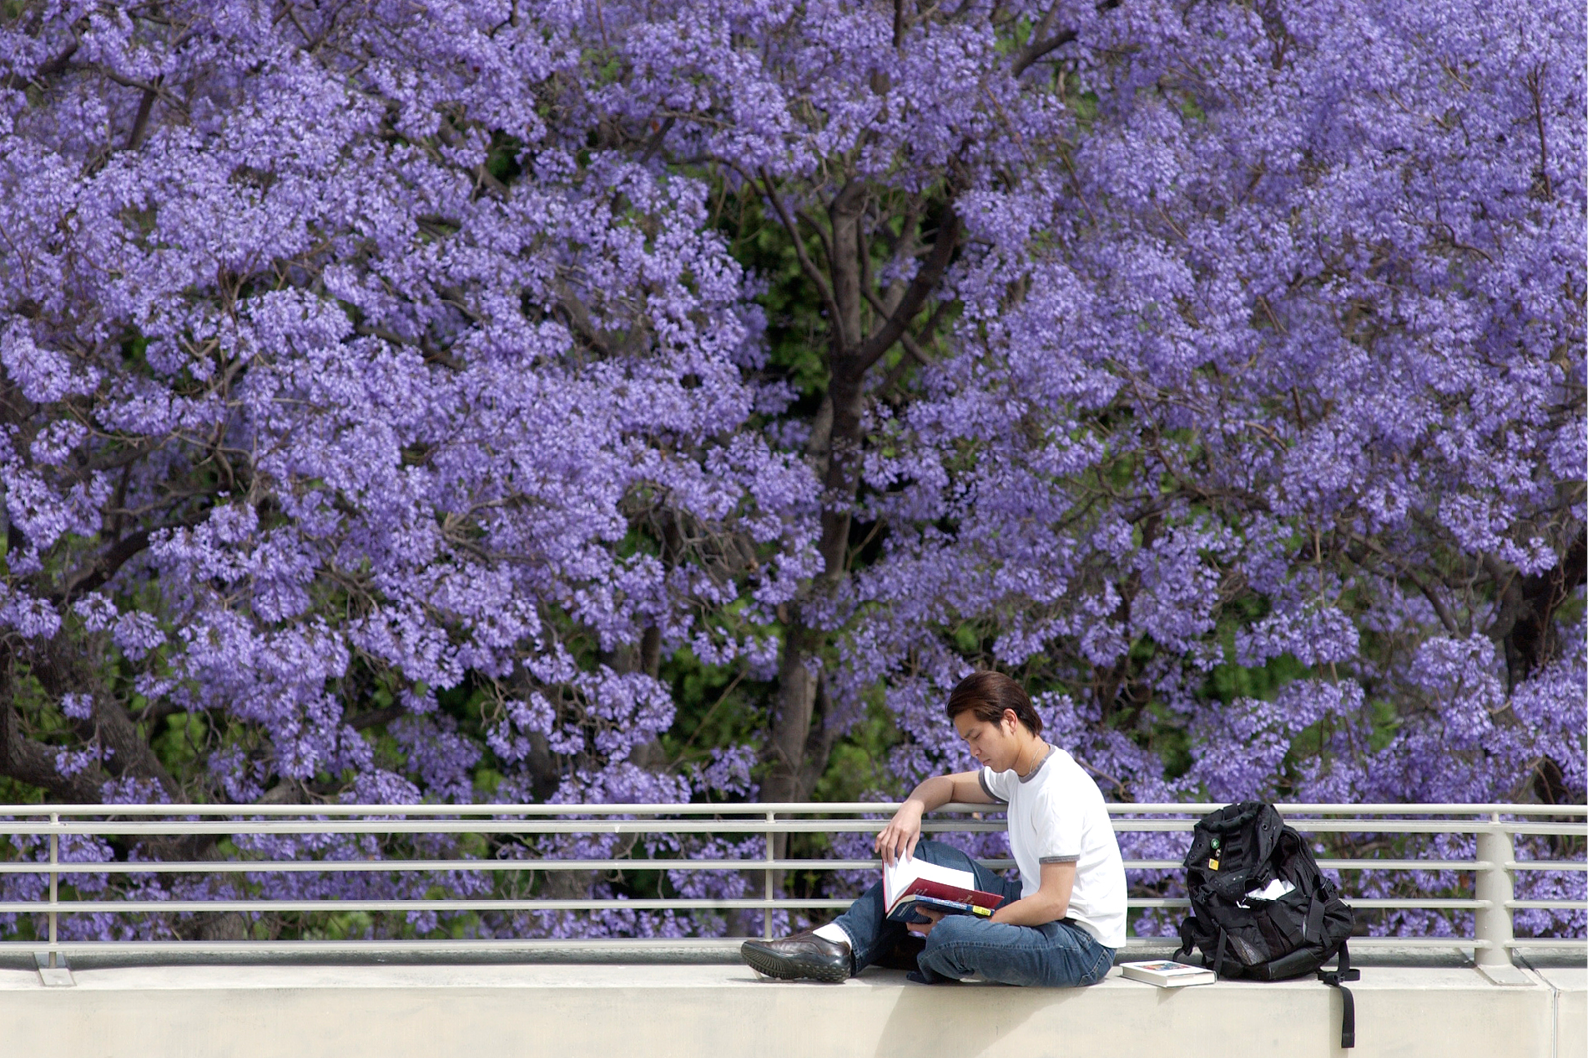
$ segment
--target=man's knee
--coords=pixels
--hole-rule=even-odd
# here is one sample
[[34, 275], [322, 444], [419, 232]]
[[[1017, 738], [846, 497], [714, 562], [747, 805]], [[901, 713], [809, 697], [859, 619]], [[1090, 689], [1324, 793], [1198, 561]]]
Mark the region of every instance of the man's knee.
[[926, 938], [926, 948], [930, 950], [968, 939], [982, 923], [969, 915], [954, 914], [946, 916], [936, 924]]
[[943, 866], [949, 866], [964, 870], [972, 870], [974, 862], [969, 855], [962, 850], [943, 842], [931, 839], [922, 839], [917, 845], [914, 853], [915, 857], [927, 862]]
[[949, 978], [961, 978], [982, 971], [974, 955], [981, 950], [977, 945], [967, 943], [983, 924], [966, 915], [950, 915], [938, 922], [926, 937], [925, 946], [917, 961], [922, 968]]

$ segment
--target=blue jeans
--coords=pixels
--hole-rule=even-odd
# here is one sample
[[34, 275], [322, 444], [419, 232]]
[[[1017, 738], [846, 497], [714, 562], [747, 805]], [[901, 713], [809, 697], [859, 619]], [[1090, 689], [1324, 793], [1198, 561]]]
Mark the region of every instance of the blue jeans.
[[[1065, 919], [1033, 927], [994, 923], [974, 915], [947, 915], [932, 929], [917, 961], [923, 976], [930, 982], [976, 976], [1004, 984], [1064, 987], [1093, 984], [1112, 967], [1115, 950], [1103, 945], [1079, 926]], [[904, 925], [886, 920], [882, 885], [880, 880], [851, 905], [850, 909], [835, 920], [850, 938], [855, 974], [887, 953], [907, 932]], [[1020, 882], [1008, 881], [959, 850], [937, 841], [921, 840], [913, 854], [929, 862], [974, 872], [978, 889], [1003, 895], [1001, 906], [1020, 898]]]

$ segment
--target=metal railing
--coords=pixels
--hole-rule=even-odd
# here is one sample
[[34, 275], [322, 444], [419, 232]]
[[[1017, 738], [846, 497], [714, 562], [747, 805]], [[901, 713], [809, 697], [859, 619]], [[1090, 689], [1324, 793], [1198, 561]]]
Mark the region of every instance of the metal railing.
[[[0, 914], [40, 914], [48, 924], [46, 938], [0, 941], [0, 951], [34, 952], [54, 966], [59, 956], [76, 952], [226, 952], [295, 951], [373, 953], [545, 950], [591, 946], [591, 942], [541, 939], [145, 941], [63, 940], [59, 930], [60, 917], [80, 914], [360, 912], [441, 912], [758, 911], [768, 937], [777, 911], [832, 911], [848, 907], [849, 899], [784, 897], [777, 892], [778, 872], [879, 869], [877, 859], [781, 859], [774, 854], [774, 834], [876, 832], [897, 804], [865, 802], [780, 804], [420, 805], [0, 805], [0, 839], [47, 837], [48, 860], [0, 859], [0, 874], [48, 875], [47, 900], [0, 900]], [[1472, 949], [1479, 966], [1509, 964], [1513, 948], [1586, 946], [1582, 938], [1515, 938], [1512, 912], [1521, 909], [1588, 911], [1588, 900], [1516, 900], [1513, 881], [1518, 871], [1588, 871], [1583, 859], [1516, 859], [1514, 836], [1535, 835], [1588, 839], [1588, 806], [1483, 804], [1278, 805], [1287, 822], [1305, 834], [1474, 835], [1476, 859], [1319, 858], [1321, 867], [1341, 871], [1470, 872], [1474, 880], [1472, 897], [1355, 898], [1349, 881], [1342, 888], [1354, 909], [1472, 911], [1476, 928], [1471, 936], [1353, 938], [1353, 947], [1439, 947]], [[755, 872], [763, 883], [760, 897], [546, 898], [267, 899], [62, 899], [61, 882], [82, 875], [286, 875], [294, 873], [604, 871]], [[154, 860], [62, 860], [61, 839], [72, 836], [133, 842], [155, 837], [438, 834], [520, 838], [541, 835], [764, 835], [761, 858], [454, 858]], [[1186, 831], [1214, 804], [1110, 804], [1114, 828], [1119, 833]], [[1001, 806], [950, 805], [924, 823], [930, 833], [1002, 831]], [[1178, 870], [1179, 859], [1126, 859], [1126, 872]], [[1183, 909], [1184, 898], [1133, 896], [1129, 908]], [[1162, 938], [1131, 938], [1130, 947], [1162, 943]], [[644, 947], [647, 941], [613, 940], [614, 947]], [[1012, 867], [1010, 860], [991, 860], [991, 867]]]

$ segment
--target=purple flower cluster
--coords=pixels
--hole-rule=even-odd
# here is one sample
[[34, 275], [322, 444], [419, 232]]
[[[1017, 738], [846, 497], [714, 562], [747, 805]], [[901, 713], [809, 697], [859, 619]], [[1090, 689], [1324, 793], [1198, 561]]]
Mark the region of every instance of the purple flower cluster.
[[[972, 667], [997, 665], [1029, 685], [1048, 728], [1117, 800], [1584, 801], [1585, 523], [1584, 12], [1569, 3], [1169, 3], [695, 0], [564, 5], [381, 0], [359, 7], [281, 2], [110, 6], [53, 0], [0, 19], [0, 540], [0, 787], [71, 801], [625, 802], [812, 797], [839, 741], [879, 714], [897, 727], [886, 771], [894, 784], [967, 763], [939, 703]], [[244, 856], [760, 856], [759, 843], [712, 837], [628, 843], [609, 835], [514, 844], [290, 838], [237, 842]], [[685, 765], [664, 751], [680, 704], [666, 665], [676, 658], [738, 680], [763, 726]], [[353, 923], [350, 930], [682, 934], [744, 927], [736, 919], [635, 914]], [[395, 881], [384, 875], [249, 875], [243, 891], [293, 897], [490, 891], [531, 875], [459, 872]], [[743, 877], [676, 869], [653, 884], [680, 895], [739, 895]], [[536, 893], [626, 896], [629, 879], [549, 871]], [[789, 363], [779, 290], [811, 307], [800, 365]], [[231, 883], [131, 875], [123, 892], [177, 897]], [[1520, 896], [1583, 895], [1583, 876], [1527, 872]], [[746, 231], [765, 228], [789, 274], [749, 268]], [[1528, 912], [1523, 929], [1582, 934], [1583, 915]], [[1362, 896], [1459, 881], [1366, 875]], [[1460, 922], [1406, 913], [1375, 928], [1438, 932]], [[175, 850], [83, 845], [79, 859], [166, 855]], [[1173, 857], [1173, 837], [1141, 835], [1130, 854]], [[137, 929], [192, 931], [175, 915]], [[5, 875], [13, 899], [39, 878]]]

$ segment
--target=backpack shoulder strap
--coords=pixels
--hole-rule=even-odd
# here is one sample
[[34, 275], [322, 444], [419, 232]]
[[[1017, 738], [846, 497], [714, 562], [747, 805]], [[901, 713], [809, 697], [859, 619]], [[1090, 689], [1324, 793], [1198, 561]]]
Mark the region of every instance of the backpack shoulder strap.
[[1188, 916], [1179, 923], [1179, 931], [1182, 944], [1173, 957], [1174, 961], [1184, 961], [1190, 957], [1195, 942], [1192, 935], [1194, 916]]

